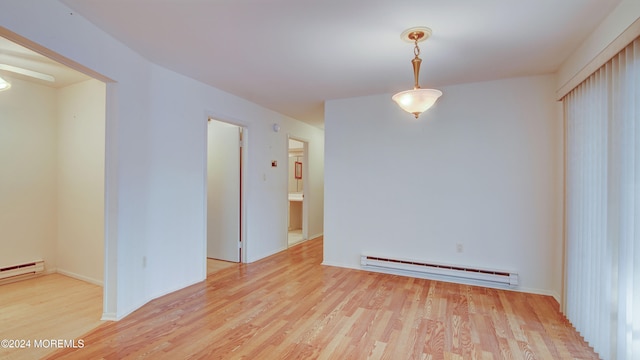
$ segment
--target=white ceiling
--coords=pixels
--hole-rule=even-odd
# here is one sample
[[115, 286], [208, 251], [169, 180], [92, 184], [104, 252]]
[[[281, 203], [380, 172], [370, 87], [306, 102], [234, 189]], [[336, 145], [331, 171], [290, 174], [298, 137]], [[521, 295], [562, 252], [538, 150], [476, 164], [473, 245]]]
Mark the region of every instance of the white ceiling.
[[76, 12], [155, 63], [284, 114], [319, 127], [323, 127], [323, 101], [331, 99], [397, 92], [413, 87], [413, 76], [410, 61], [413, 56], [412, 45], [400, 40], [400, 33], [409, 27], [427, 26], [433, 29], [433, 36], [421, 45], [423, 62], [420, 82], [423, 87], [441, 87], [447, 85], [555, 72], [571, 52], [579, 45], [621, 0], [108, 0], [61, 0]]

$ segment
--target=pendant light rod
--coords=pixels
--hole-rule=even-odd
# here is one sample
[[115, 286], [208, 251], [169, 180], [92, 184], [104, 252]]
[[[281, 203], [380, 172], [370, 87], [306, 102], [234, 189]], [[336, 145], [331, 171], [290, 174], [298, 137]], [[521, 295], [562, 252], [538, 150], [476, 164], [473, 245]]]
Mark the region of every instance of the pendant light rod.
[[424, 32], [420, 31], [415, 31], [408, 35], [409, 39], [414, 39], [414, 59], [412, 59], [412, 63], [414, 72], [414, 81], [415, 79], [414, 89], [420, 89], [419, 82], [419, 76], [420, 66], [422, 61], [419, 56], [420, 50], [418, 45], [418, 41], [424, 37]]

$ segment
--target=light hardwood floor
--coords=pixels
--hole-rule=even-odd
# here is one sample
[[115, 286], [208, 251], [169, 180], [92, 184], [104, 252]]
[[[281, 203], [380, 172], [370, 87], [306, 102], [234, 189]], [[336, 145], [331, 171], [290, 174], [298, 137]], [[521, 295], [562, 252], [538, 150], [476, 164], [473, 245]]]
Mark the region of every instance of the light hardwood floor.
[[[60, 350], [44, 357], [54, 359], [596, 359], [597, 355], [584, 342], [559, 312], [557, 302], [550, 297], [322, 266], [322, 239], [307, 241], [286, 251], [252, 264], [234, 264], [213, 274], [206, 281], [155, 300], [119, 322], [106, 322], [85, 334], [73, 338], [84, 340], [85, 348]], [[36, 327], [44, 329], [41, 336], [68, 336], [50, 332], [64, 324], [44, 321]], [[18, 354], [29, 359], [42, 357], [30, 349]], [[1, 334], [19, 335], [4, 329], [6, 322], [3, 316]], [[30, 329], [23, 336], [34, 336]]]
[[[99, 286], [58, 274], [52, 274], [0, 286], [0, 341], [5, 339], [13, 342], [14, 348], [0, 347], [0, 359], [27, 360], [42, 358], [54, 352], [56, 348], [51, 346], [37, 347], [36, 341], [45, 340], [44, 345], [51, 345], [47, 341], [53, 339], [76, 340], [82, 339], [82, 335], [102, 324], [101, 318], [103, 289]], [[207, 258], [207, 273], [209, 277], [222, 269], [239, 265], [234, 263]], [[19, 340], [19, 345], [23, 348], [15, 348], [15, 340]]]
[[550, 297], [331, 267], [322, 266], [322, 239], [308, 241], [283, 252], [252, 264], [241, 264], [221, 270], [203, 282], [155, 300], [118, 322], [105, 323], [83, 336], [85, 348], [59, 350], [48, 358], [55, 359], [376, 359], [594, 359], [598, 358], [559, 312], [557, 302]]
[[0, 286], [0, 341], [5, 340], [11, 341], [20, 340], [19, 344], [25, 348], [7, 348], [7, 343], [0, 347], [0, 359], [23, 359], [28, 360], [41, 358], [56, 350], [48, 343], [44, 343], [44, 347], [36, 347], [36, 341], [42, 340], [47, 341], [54, 339], [70, 340], [77, 339], [87, 332], [103, 323], [100, 319], [102, 314], [102, 287], [58, 274], [52, 274]]
[[229, 267], [237, 266], [238, 264], [236, 263], [220, 260], [209, 258], [207, 258], [207, 276], [209, 276], [221, 270], [225, 269]]

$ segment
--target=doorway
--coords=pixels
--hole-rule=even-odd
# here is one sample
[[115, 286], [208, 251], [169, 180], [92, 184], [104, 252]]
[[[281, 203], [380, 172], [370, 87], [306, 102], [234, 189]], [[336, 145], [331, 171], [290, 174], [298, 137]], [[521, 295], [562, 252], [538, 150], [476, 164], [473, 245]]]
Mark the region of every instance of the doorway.
[[[12, 85], [0, 95], [0, 133], [8, 135], [0, 143], [0, 161], [7, 176], [0, 176], [3, 202], [0, 211], [0, 245], [4, 245], [0, 260], [0, 267], [24, 264], [37, 260], [44, 260], [44, 276], [6, 278], [1, 292], [4, 296], [3, 306], [17, 308], [4, 320], [12, 325], [10, 334], [0, 332], [0, 337], [25, 338], [37, 335], [33, 330], [42, 328], [38, 321], [46, 315], [52, 323], [75, 324], [72, 328], [61, 327], [48, 336], [56, 334], [55, 338], [76, 338], [99, 324], [107, 308], [108, 283], [105, 274], [105, 157], [107, 87], [105, 78], [91, 76], [77, 71], [73, 62], [62, 63], [56, 60], [55, 54], [5, 30], [0, 29], [0, 52], [4, 66], [0, 76]], [[38, 293], [46, 293], [52, 296], [38, 297]]]
[[29, 47], [29, 41], [20, 38], [21, 44], [12, 40], [9, 33], [0, 32], [1, 78], [11, 86], [0, 93], [0, 134], [8, 135], [0, 142], [0, 161], [6, 176], [0, 176], [3, 203], [0, 209], [1, 246], [0, 267], [11, 267], [40, 260], [44, 261], [44, 273], [49, 274], [54, 272], [102, 286], [104, 281], [105, 154], [106, 94], [105, 82], [71, 68]]
[[300, 243], [308, 238], [307, 231], [305, 190], [307, 187], [306, 175], [308, 172], [307, 165], [307, 142], [289, 137], [288, 140], [288, 193], [288, 220], [287, 243], [289, 247]]
[[219, 262], [237, 263], [242, 261], [242, 167], [243, 148], [242, 144], [243, 128], [239, 126], [211, 118], [209, 118], [207, 128], [207, 260], [208, 268], [224, 267], [224, 263]]

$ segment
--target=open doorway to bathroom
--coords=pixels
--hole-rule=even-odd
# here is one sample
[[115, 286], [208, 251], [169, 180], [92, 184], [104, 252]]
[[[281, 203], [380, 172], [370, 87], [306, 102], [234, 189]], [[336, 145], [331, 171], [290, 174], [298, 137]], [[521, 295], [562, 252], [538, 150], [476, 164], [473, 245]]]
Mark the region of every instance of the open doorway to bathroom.
[[293, 246], [307, 239], [307, 231], [305, 189], [306, 188], [305, 179], [308, 172], [306, 167], [307, 161], [307, 143], [290, 137], [288, 140], [288, 240], [288, 246]]

